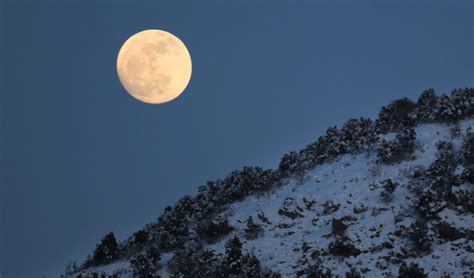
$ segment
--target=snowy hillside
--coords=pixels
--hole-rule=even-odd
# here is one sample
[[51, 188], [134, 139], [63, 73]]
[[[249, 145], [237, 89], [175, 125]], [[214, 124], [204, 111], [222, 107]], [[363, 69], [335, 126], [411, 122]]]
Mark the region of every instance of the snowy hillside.
[[[340, 130], [329, 130], [325, 136], [298, 153], [291, 153], [284, 157], [277, 172], [247, 169], [237, 173], [231, 173], [225, 180], [209, 183], [200, 189], [198, 196], [182, 198], [174, 208], [167, 209], [157, 222], [148, 225], [124, 242], [116, 243], [112, 233], [99, 244], [93, 255], [81, 267], [68, 271], [68, 277], [93, 277], [99, 275], [121, 277], [358, 277], [427, 277], [474, 277], [474, 230], [473, 201], [474, 191], [472, 161], [474, 157], [474, 120], [471, 115], [474, 99], [473, 90], [464, 90], [460, 113], [454, 108], [454, 121], [434, 120], [444, 110], [442, 97], [427, 106], [420, 100], [405, 112], [395, 109], [396, 101], [382, 111], [376, 122], [362, 120], [349, 122]], [[246, 193], [239, 194], [226, 184], [236, 185]], [[419, 120], [422, 116], [433, 120]], [[93, 263], [95, 257], [103, 260]], [[387, 118], [384, 113], [393, 114]]]
[[[237, 235], [244, 237], [246, 225], [244, 221], [249, 215], [258, 220], [258, 215], [264, 215], [271, 224], [262, 223], [264, 230], [263, 235], [260, 239], [244, 241], [243, 249], [254, 252], [261, 261], [263, 265], [286, 276], [295, 276], [301, 268], [301, 261], [310, 263], [317, 256], [321, 261], [321, 267], [331, 269], [333, 275], [344, 276], [352, 267], [360, 271], [365, 269], [374, 270], [363, 274], [368, 277], [381, 277], [381, 272], [397, 274], [399, 265], [390, 262], [399, 254], [403, 255], [402, 247], [410, 248], [410, 240], [394, 235], [401, 226], [408, 227], [416, 218], [416, 214], [409, 199], [415, 199], [409, 188], [411, 172], [417, 167], [428, 168], [436, 158], [436, 143], [442, 140], [450, 140], [459, 147], [460, 140], [451, 140], [448, 126], [430, 124], [416, 128], [420, 149], [415, 152], [415, 159], [395, 165], [378, 166], [374, 155], [361, 154], [354, 156], [346, 155], [336, 162], [317, 167], [308, 174], [308, 179], [302, 184], [292, 181], [271, 195], [262, 198], [252, 197], [242, 202], [234, 204], [228, 213], [230, 225], [235, 226]], [[472, 253], [466, 252], [467, 247], [474, 252], [474, 242], [463, 239], [450, 242], [441, 242], [433, 244], [433, 253], [407, 260], [409, 262], [417, 262], [427, 272], [445, 272], [455, 277], [462, 277], [463, 272], [469, 272], [469, 267], [461, 268], [464, 262], [474, 263]], [[322, 255], [336, 238], [342, 234], [346, 235], [351, 243], [362, 253], [357, 256], [340, 256]], [[456, 228], [474, 230], [474, 219], [472, 214], [461, 215], [447, 208], [440, 213], [441, 219]], [[386, 202], [379, 196], [383, 190], [380, 185], [388, 178], [399, 184], [390, 202]], [[224, 253], [223, 241], [212, 246], [218, 253]], [[474, 119], [462, 123], [462, 131], [474, 125]], [[340, 221], [341, 230], [347, 227], [344, 232], [333, 229], [335, 219]], [[281, 208], [295, 214], [294, 218], [279, 212]], [[470, 190], [474, 189], [471, 183]]]

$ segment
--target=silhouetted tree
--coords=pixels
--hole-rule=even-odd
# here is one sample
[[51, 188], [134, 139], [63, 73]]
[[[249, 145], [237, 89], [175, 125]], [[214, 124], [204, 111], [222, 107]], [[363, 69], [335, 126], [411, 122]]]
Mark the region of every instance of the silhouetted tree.
[[225, 245], [225, 256], [222, 267], [223, 274], [227, 277], [230, 275], [237, 275], [241, 273], [242, 269], [242, 244], [240, 240], [236, 235], [234, 237], [227, 241]]
[[100, 244], [98, 244], [95, 250], [91, 261], [91, 265], [100, 265], [110, 263], [118, 259], [119, 257], [119, 251], [118, 244], [115, 238], [114, 233], [108, 233], [102, 240]]
[[422, 123], [426, 122], [430, 122], [435, 121], [439, 110], [439, 100], [433, 89], [428, 89], [423, 91], [418, 100], [416, 104], [415, 113], [416, 111], [416, 117], [417, 121]]

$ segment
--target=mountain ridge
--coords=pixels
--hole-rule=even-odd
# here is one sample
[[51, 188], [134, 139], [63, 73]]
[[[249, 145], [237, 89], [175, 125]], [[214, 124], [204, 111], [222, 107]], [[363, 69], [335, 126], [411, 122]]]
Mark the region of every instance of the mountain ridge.
[[[167, 207], [156, 222], [148, 224], [123, 242], [118, 243], [112, 233], [108, 234], [97, 247], [93, 254], [80, 267], [68, 266], [65, 277], [93, 277], [98, 274], [113, 277], [156, 277], [160, 276], [191, 277], [291, 277], [295, 276], [324, 277], [342, 276], [363, 277], [390, 270], [391, 275], [408, 273], [406, 277], [424, 277], [425, 271], [432, 272], [414, 264], [409, 258], [423, 257], [423, 252], [433, 252], [431, 245], [439, 246], [440, 237], [466, 239], [464, 250], [459, 257], [472, 251], [472, 201], [473, 197], [472, 178], [474, 171], [472, 164], [471, 119], [474, 112], [474, 90], [467, 88], [452, 91], [451, 96], [437, 96], [432, 89], [425, 90], [416, 102], [403, 98], [383, 106], [376, 121], [367, 118], [351, 119], [340, 128], [330, 127], [325, 134], [301, 150], [284, 154], [277, 170], [248, 167], [233, 172], [221, 180], [211, 181], [200, 187], [195, 197], [185, 196], [172, 207]], [[366, 230], [347, 234], [362, 221], [359, 217], [365, 217], [370, 206], [370, 214], [383, 215], [387, 210], [377, 202], [389, 204], [394, 200], [398, 201], [396, 212], [402, 212], [410, 206], [395, 196], [402, 193], [415, 200], [413, 215], [403, 228], [387, 222], [385, 227], [391, 227], [390, 233], [398, 232], [403, 240], [391, 239], [387, 233], [383, 242], [366, 246], [349, 235], [358, 235], [366, 241], [371, 239]], [[374, 179], [371, 184], [359, 184], [365, 193], [347, 190], [347, 184], [330, 194], [350, 192], [345, 198], [346, 203], [354, 195], [361, 196], [350, 207], [334, 200], [314, 198], [314, 184], [325, 185], [328, 190], [340, 187], [340, 182], [330, 182], [314, 172], [328, 166], [332, 167], [331, 179], [338, 168], [344, 169], [343, 177], [352, 171], [355, 176], [350, 178], [356, 184], [355, 178], [382, 177]], [[268, 235], [284, 235], [288, 229], [294, 233], [281, 237], [276, 237], [279, 244], [295, 235], [304, 238], [291, 227], [316, 235], [315, 242], [299, 243], [297, 255], [288, 252], [289, 248], [275, 251], [275, 256], [303, 256], [299, 261], [290, 260], [292, 265], [284, 264], [282, 258], [277, 261], [268, 258], [262, 250]], [[447, 208], [468, 206], [460, 214], [470, 216], [467, 227], [460, 227], [434, 219]], [[267, 204], [272, 208], [265, 213], [263, 206], [256, 214], [242, 209], [248, 207], [257, 210], [258, 205], [241, 205], [250, 200], [258, 203], [269, 198], [277, 198], [276, 192], [290, 188], [295, 191], [284, 191], [284, 199]], [[387, 249], [398, 249], [383, 263], [373, 265], [367, 261], [356, 264], [351, 258], [373, 257]], [[384, 176], [381, 171], [390, 167], [412, 171], [409, 180], [394, 172]], [[402, 251], [405, 245], [414, 245], [411, 237], [418, 238], [414, 251]], [[409, 165], [417, 169], [406, 169], [406, 164], [421, 158], [426, 164]], [[292, 193], [308, 187], [307, 196], [292, 197]], [[461, 268], [468, 274], [473, 274], [473, 261]], [[347, 156], [360, 164], [355, 170]], [[445, 266], [444, 269], [452, 274], [464, 275]], [[394, 211], [390, 222], [403, 223], [403, 219], [397, 222]], [[328, 264], [327, 259], [340, 262], [337, 266]], [[311, 213], [317, 215], [318, 220], [306, 218]], [[373, 198], [369, 203], [360, 202], [365, 198]], [[435, 136], [429, 132], [438, 132], [444, 136]], [[374, 200], [371, 192], [376, 192], [378, 199]], [[451, 193], [453, 187], [457, 190], [463, 193]], [[430, 125], [437, 125], [431, 129], [423, 128]], [[350, 263], [351, 268], [341, 266]], [[329, 196], [329, 191], [320, 196]], [[430, 137], [439, 139], [435, 143]], [[364, 169], [364, 162], [370, 170]], [[425, 150], [428, 145], [431, 151]]]

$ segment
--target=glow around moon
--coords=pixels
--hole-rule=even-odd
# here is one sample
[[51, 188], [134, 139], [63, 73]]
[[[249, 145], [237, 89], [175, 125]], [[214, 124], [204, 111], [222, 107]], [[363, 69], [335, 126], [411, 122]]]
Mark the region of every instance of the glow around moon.
[[158, 104], [168, 102], [179, 96], [185, 89], [190, 81], [192, 69], [192, 64], [190, 55], [184, 43], [178, 38], [170, 33], [160, 30], [145, 30], [134, 35], [125, 42], [119, 52], [117, 60], [117, 71], [120, 81], [129, 94], [140, 101], [152, 104]]

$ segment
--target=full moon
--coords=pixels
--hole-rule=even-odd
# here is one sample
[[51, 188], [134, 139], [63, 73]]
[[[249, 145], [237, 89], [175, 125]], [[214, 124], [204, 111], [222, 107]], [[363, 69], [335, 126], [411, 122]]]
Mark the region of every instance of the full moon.
[[190, 55], [184, 43], [178, 38], [172, 34], [161, 30], [145, 30], [132, 36], [124, 43], [119, 52], [117, 60], [117, 72], [121, 83], [128, 93], [135, 98], [143, 102], [153, 104], [159, 104], [171, 101], [179, 96], [185, 89], [190, 81], [192, 69], [192, 64]]

